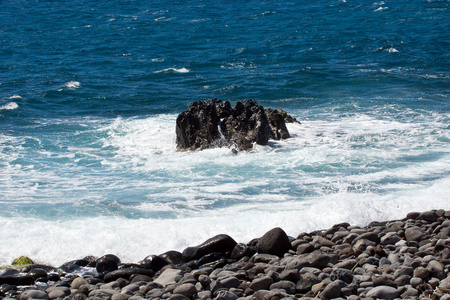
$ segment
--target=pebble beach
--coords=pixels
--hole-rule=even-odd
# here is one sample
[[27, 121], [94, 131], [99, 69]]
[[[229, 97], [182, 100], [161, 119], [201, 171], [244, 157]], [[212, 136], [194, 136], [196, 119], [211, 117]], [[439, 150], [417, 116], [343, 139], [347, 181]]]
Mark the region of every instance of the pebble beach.
[[151, 255], [139, 262], [121, 262], [120, 258], [110, 253], [99, 258], [89, 257], [74, 260], [57, 267], [33, 263], [20, 268], [16, 266], [2, 268], [0, 272], [0, 299], [75, 299], [79, 300], [92, 299], [132, 300], [149, 299], [216, 299], [225, 300], [248, 299], [424, 299], [450, 299], [450, 210], [439, 209], [421, 212], [410, 212], [403, 219], [373, 222], [364, 227], [344, 223], [336, 224], [330, 228], [307, 233], [301, 233], [295, 237], [288, 236], [282, 228], [274, 228], [260, 237], [244, 243], [224, 234], [212, 237], [200, 245], [188, 247], [183, 252], [169, 251], [159, 255]]

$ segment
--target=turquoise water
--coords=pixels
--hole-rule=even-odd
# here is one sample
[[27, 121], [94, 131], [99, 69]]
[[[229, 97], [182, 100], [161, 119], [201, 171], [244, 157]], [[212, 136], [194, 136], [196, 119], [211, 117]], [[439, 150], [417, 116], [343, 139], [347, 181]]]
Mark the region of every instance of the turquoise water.
[[[0, 263], [5, 264], [22, 254], [44, 263], [57, 264], [87, 255], [116, 254], [125, 261], [136, 262], [148, 255], [197, 244], [216, 234], [227, 233], [240, 242], [246, 242], [278, 225], [292, 236], [346, 221], [360, 226], [372, 221], [403, 217], [408, 211], [438, 208], [449, 209], [450, 165], [450, 83], [449, 1], [348, 1], [305, 2], [247, 1], [237, 4], [220, 1], [210, 3], [202, 1], [150, 3], [143, 1], [119, 1], [104, 3], [57, 1], [3, 1], [0, 13], [0, 192]], [[254, 151], [233, 155], [229, 149], [221, 148], [193, 153], [175, 151], [175, 118], [191, 101], [218, 98], [232, 102], [252, 98], [265, 107], [284, 109], [303, 123], [288, 126], [293, 138], [255, 147]]]

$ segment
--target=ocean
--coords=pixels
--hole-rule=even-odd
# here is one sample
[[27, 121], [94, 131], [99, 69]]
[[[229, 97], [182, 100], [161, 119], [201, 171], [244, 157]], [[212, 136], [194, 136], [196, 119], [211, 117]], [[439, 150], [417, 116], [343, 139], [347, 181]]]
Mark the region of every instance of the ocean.
[[[0, 7], [0, 265], [10, 264], [14, 258], [25, 255], [37, 262], [56, 266], [89, 255], [117, 254], [124, 262], [138, 262], [147, 256], [196, 245], [217, 234], [226, 233], [239, 242], [245, 243], [275, 227], [282, 227], [289, 236], [326, 228], [340, 222], [363, 226], [371, 222], [403, 218], [408, 212], [450, 208], [450, 0], [408, 1], [329, 0], [319, 1], [144, 1], [140, 0], [94, 1], [25, 1], [3, 0]], [[302, 123], [289, 125], [290, 138], [234, 155], [227, 147], [195, 152], [176, 152], [175, 119], [192, 102], [213, 98], [231, 102], [252, 99], [266, 108], [282, 108]]]

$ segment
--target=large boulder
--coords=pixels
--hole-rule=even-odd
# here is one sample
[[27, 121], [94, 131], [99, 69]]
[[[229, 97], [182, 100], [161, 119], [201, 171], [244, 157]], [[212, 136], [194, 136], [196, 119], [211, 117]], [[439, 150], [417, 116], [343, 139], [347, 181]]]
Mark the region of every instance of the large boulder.
[[178, 150], [200, 150], [217, 147], [233, 147], [238, 151], [251, 149], [254, 143], [261, 145], [267, 145], [269, 139], [279, 140], [289, 138], [289, 133], [286, 127], [286, 120], [296, 120], [291, 117], [281, 110], [277, 110], [265, 109], [257, 104], [254, 100], [245, 100], [237, 103], [233, 109], [228, 101], [223, 102], [217, 99], [212, 100], [195, 102], [191, 103], [187, 111], [182, 112], [177, 118], [176, 123], [176, 141]]

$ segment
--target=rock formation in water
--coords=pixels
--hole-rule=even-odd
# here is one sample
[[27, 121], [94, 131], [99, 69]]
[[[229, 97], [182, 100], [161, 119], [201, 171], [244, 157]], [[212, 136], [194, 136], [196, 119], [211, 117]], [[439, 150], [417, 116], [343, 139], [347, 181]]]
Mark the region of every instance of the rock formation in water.
[[190, 104], [189, 108], [178, 116], [176, 123], [176, 141], [178, 150], [201, 150], [210, 148], [227, 146], [232, 148], [237, 151], [248, 150], [252, 148], [254, 143], [261, 145], [267, 145], [269, 139], [279, 140], [289, 138], [289, 133], [286, 127], [286, 122], [298, 122], [282, 110], [265, 109], [257, 104], [254, 100], [245, 100], [237, 103], [233, 109], [228, 101], [224, 102], [218, 99], [213, 100], [194, 102]]

